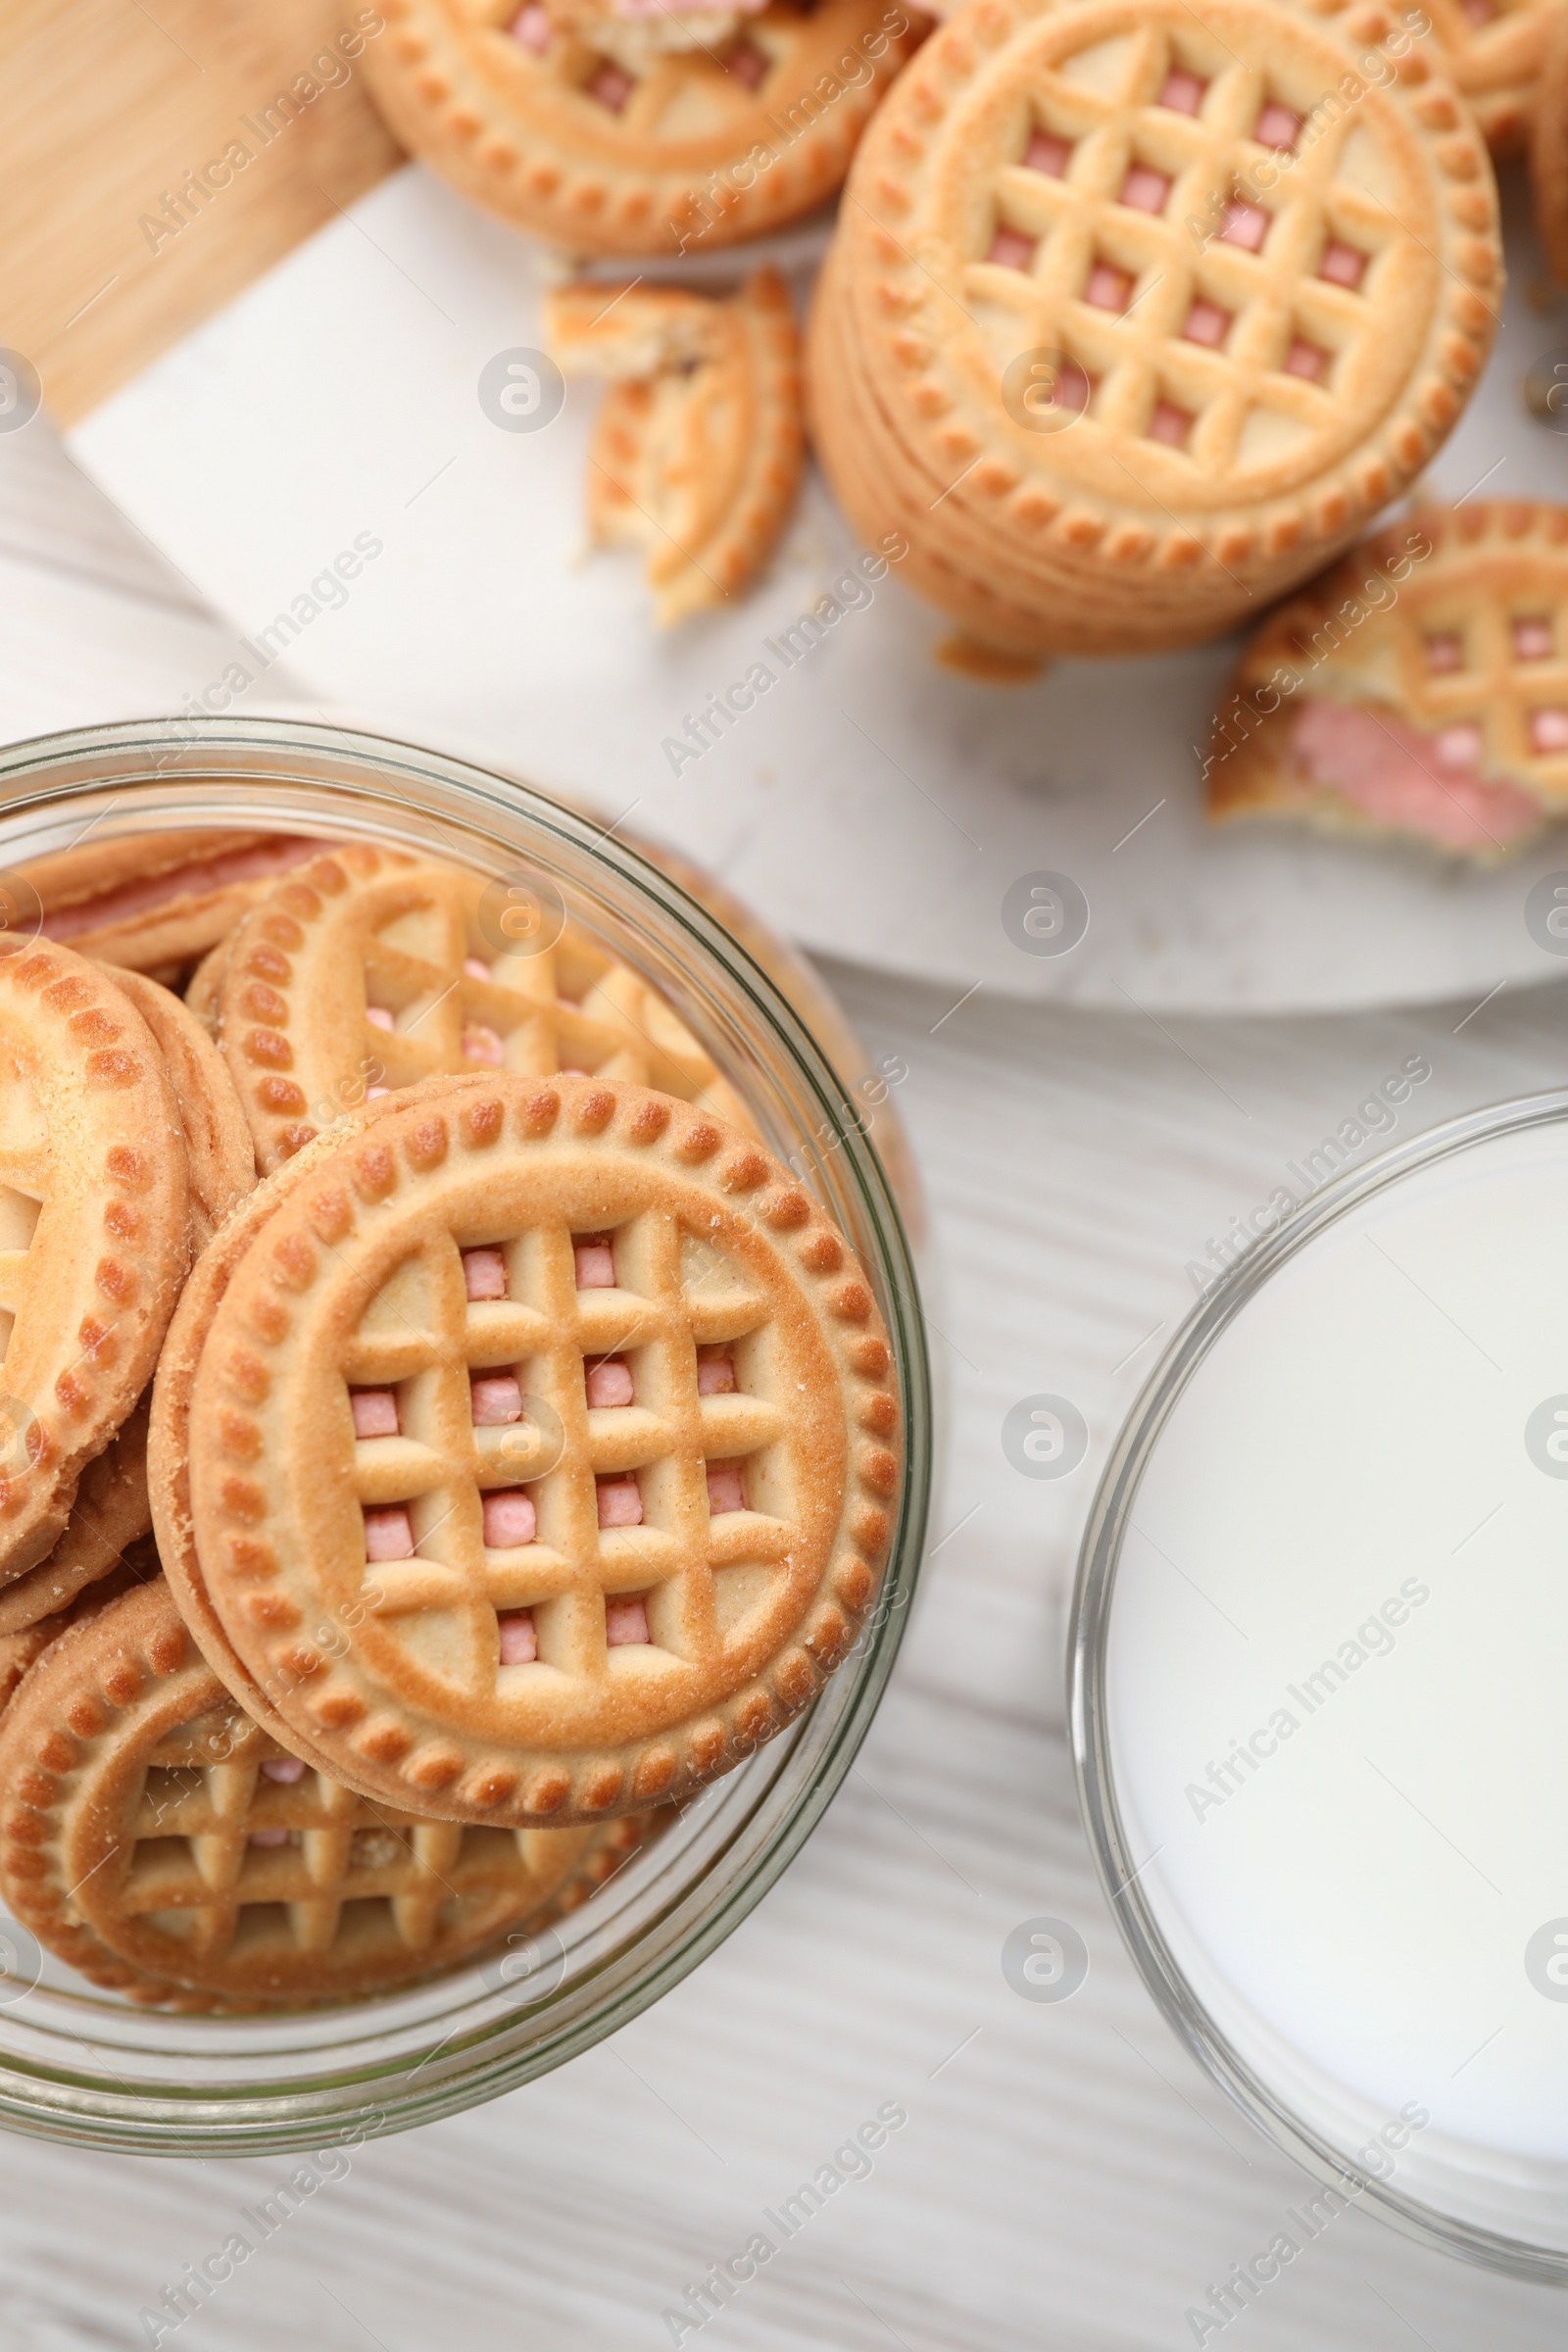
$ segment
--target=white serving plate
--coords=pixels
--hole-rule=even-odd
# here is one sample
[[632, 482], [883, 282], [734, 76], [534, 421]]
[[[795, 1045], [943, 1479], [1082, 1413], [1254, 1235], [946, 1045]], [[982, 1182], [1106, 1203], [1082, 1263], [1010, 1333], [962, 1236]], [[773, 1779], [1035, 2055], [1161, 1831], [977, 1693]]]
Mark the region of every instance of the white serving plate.
[[[338, 605], [309, 615], [287, 650], [287, 670], [316, 694], [378, 726], [492, 758], [696, 857], [805, 946], [951, 984], [1124, 1008], [1284, 1011], [1459, 997], [1553, 977], [1562, 968], [1526, 932], [1522, 904], [1533, 881], [1568, 861], [1563, 834], [1499, 872], [1464, 873], [1412, 848], [1363, 848], [1258, 825], [1211, 835], [1201, 820], [1197, 751], [1234, 647], [1110, 663], [1064, 662], [1024, 688], [972, 684], [931, 660], [945, 625], [891, 575], [789, 670], [768, 647], [859, 552], [814, 476], [777, 562], [735, 611], [657, 633], [635, 561], [582, 553], [584, 453], [597, 388], [578, 384], [545, 430], [498, 430], [477, 400], [479, 371], [499, 353], [539, 343], [539, 293], [558, 261], [411, 166], [370, 193], [73, 429], [72, 453], [249, 644], [353, 543], [380, 542]], [[1478, 397], [1429, 477], [1439, 496], [1568, 493], [1568, 441], [1528, 417], [1517, 389], [1530, 363], [1568, 339], [1568, 304], [1533, 308], [1524, 289], [1541, 275], [1519, 187], [1510, 190], [1512, 284], [1497, 348]], [[1019, 952], [1000, 918], [1008, 885], [1040, 869], [1071, 875], [1092, 909], [1086, 937], [1059, 957]], [[761, 660], [778, 681], [719, 743], [675, 773], [663, 744], [705, 701]], [[827, 229], [819, 221], [769, 243], [804, 297]], [[685, 266], [699, 279], [734, 279], [745, 258], [739, 252]], [[264, 670], [234, 707], [257, 708], [269, 691]], [[233, 661], [260, 671], [260, 657], [236, 644]]]

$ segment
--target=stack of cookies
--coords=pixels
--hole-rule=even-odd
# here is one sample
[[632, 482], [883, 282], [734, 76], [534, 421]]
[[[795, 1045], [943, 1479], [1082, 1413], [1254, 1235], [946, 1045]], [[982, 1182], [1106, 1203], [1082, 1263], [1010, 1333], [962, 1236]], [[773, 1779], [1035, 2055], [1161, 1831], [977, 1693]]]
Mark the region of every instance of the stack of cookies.
[[1480, 129], [1441, 70], [1442, 54], [1380, 7], [1318, 11], [1284, 0], [1231, 0], [1200, 17], [1180, 0], [970, 0], [933, 36], [881, 108], [858, 152], [817, 298], [808, 363], [813, 430], [832, 486], [868, 545], [896, 530], [909, 543], [906, 575], [979, 646], [1016, 657], [1177, 647], [1218, 634], [1324, 565], [1425, 466], [1461, 413], [1494, 332], [1501, 275], [1494, 184]]
[[590, 1894], [678, 1804], [791, 1722], [850, 1649], [883, 1567], [902, 1475], [894, 1367], [873, 1299], [841, 1234], [757, 1139], [744, 1106], [669, 1004], [561, 913], [443, 863], [375, 847], [170, 837], [13, 873], [10, 906], [37, 918], [0, 937], [0, 1301], [6, 1309], [0, 1534], [0, 1894], [39, 1941], [100, 1985], [180, 2008], [252, 2009], [346, 1999], [418, 1979], [539, 1927]]

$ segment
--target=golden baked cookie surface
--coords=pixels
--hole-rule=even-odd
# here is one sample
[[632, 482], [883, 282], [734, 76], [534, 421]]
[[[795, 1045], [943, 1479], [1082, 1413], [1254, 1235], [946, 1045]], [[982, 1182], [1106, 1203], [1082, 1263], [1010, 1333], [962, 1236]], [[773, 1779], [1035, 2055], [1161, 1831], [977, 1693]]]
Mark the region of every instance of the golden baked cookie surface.
[[355, 1786], [463, 1819], [572, 1821], [681, 1793], [731, 1763], [800, 1710], [846, 1649], [882, 1566], [900, 1473], [890, 1356], [869, 1292], [822, 1212], [753, 1141], [683, 1104], [632, 1085], [470, 1077], [427, 1084], [409, 1107], [373, 1104], [363, 1134], [323, 1140], [265, 1222], [259, 1195], [244, 1213], [253, 1233], [215, 1310], [189, 1393], [189, 1508], [197, 1576], [227, 1646], [300, 1742]]
[[405, 1088], [436, 1073], [487, 1065], [542, 1075], [564, 1068], [640, 1080], [696, 1101], [735, 1123], [749, 1123], [739, 1099], [672, 1009], [630, 969], [533, 900], [522, 909], [507, 906], [506, 891], [450, 865], [355, 843], [313, 862], [258, 906], [235, 932], [215, 990], [220, 1043], [253, 1135], [258, 1165], [267, 1173], [376, 1090]]
[[871, 111], [911, 47], [909, 15], [885, 0], [827, 0], [808, 10], [778, 4], [745, 18], [725, 43], [651, 55], [647, 72], [637, 75], [540, 7], [520, 8], [515, 0], [386, 0], [387, 33], [366, 50], [365, 67], [380, 109], [403, 141], [478, 202], [576, 251], [633, 255], [727, 244], [794, 220], [837, 187]]
[[14, 1579], [47, 1555], [64, 1526], [77, 1478], [115, 1434], [148, 1381], [189, 1259], [189, 1188], [180, 1115], [156, 1042], [131, 1004], [103, 970], [60, 945], [0, 937], [0, 1330], [5, 1337], [0, 1378], [7, 1421], [0, 1457], [0, 1579]]
[[0, 1727], [0, 1765], [11, 1798], [0, 1855], [0, 1880], [8, 1904], [47, 1946], [94, 1981], [142, 2001], [236, 2008], [352, 1998], [415, 1980], [476, 1952], [515, 1922], [564, 1907], [577, 1880], [591, 1886], [598, 1845], [607, 1865], [637, 1842], [633, 1824], [573, 1831], [472, 1830], [371, 1804], [292, 1757], [240, 1712], [195, 1648], [161, 1583], [154, 1583], [55, 1641], [24, 1679]]
[[855, 167], [813, 329], [812, 404], [830, 476], [863, 535], [905, 529], [921, 586], [964, 619], [993, 617], [992, 643], [1113, 650], [1207, 633], [1314, 567], [1403, 486], [1444, 438], [1477, 378], [1494, 331], [1501, 279], [1495, 190], [1476, 128], [1396, 15], [1370, 9], [1346, 18], [1251, 0], [1220, 0], [1200, 19], [1179, 0], [972, 0], [929, 40], [871, 126]]

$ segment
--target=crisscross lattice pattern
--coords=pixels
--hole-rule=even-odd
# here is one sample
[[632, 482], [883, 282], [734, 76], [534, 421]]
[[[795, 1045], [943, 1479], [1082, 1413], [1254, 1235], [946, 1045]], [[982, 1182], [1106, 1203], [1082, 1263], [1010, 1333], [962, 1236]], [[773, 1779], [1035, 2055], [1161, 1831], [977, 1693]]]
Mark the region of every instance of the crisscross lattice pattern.
[[1500, 268], [1495, 192], [1480, 134], [1434, 70], [1436, 44], [1361, 70], [1366, 51], [1399, 30], [1381, 7], [1318, 11], [1303, 0], [1213, 0], [1201, 13], [1177, 0], [973, 0], [935, 32], [872, 122], [856, 162], [813, 316], [808, 368], [816, 443], [833, 485], [866, 543], [907, 547], [906, 578], [956, 617], [970, 638], [1008, 655], [1131, 652], [1201, 641], [1311, 574], [1409, 480], [1456, 420], [1492, 339]]
[[[1299, 681], [1290, 711], [1315, 694], [1389, 706], [1434, 737], [1456, 766], [1522, 784], [1549, 809], [1568, 806], [1568, 509], [1541, 504], [1480, 500], [1450, 512], [1417, 509], [1406, 522], [1369, 542], [1271, 618], [1249, 645], [1234, 682], [1243, 703], [1286, 669]], [[1254, 763], [1238, 757], [1215, 767], [1216, 808], [1240, 807], [1256, 792]], [[1411, 541], [1431, 546], [1426, 559], [1410, 563]], [[1390, 565], [1399, 586], [1391, 597]]]
[[199, 2007], [289, 2004], [342, 1998], [406, 1982], [467, 1956], [524, 1922], [531, 1931], [582, 1900], [647, 1834], [645, 1820], [566, 1831], [461, 1827], [367, 1800], [284, 1750], [234, 1704], [192, 1644], [161, 1579], [128, 1593], [47, 1648], [0, 1725], [0, 1769], [12, 1800], [0, 1837], [0, 1881], [8, 1906], [52, 1949], [96, 1981], [140, 1998]]
[[[465, 15], [476, 33], [498, 42], [500, 70], [514, 66], [519, 48], [533, 70], [548, 77], [563, 94], [578, 93], [625, 134], [626, 143], [639, 149], [673, 137], [713, 139], [728, 152], [740, 137], [761, 92], [787, 73], [808, 11], [777, 6], [760, 20], [745, 15], [735, 32], [684, 47], [657, 47], [662, 27], [638, 40], [638, 20], [615, 25], [612, 5], [521, 9], [512, 0], [466, 0]], [[609, 20], [603, 44], [594, 38], [596, 16]]]
[[[696, 238], [713, 246], [760, 233], [800, 215], [837, 186], [878, 96], [912, 45], [908, 18], [895, 39], [886, 28], [900, 19], [879, 0], [824, 0], [810, 9], [777, 3], [703, 46], [659, 56], [632, 43], [639, 26], [595, 42], [585, 10], [579, 32], [562, 28], [544, 7], [512, 0], [387, 0], [388, 35], [367, 47], [364, 64], [383, 112], [405, 142], [478, 201], [579, 251], [629, 254], [675, 250]], [[859, 58], [848, 76], [836, 71], [847, 54]]]
[[[886, 1554], [901, 1472], [891, 1352], [842, 1235], [756, 1143], [648, 1089], [567, 1077], [535, 1081], [501, 1074], [447, 1077], [380, 1104], [284, 1172], [266, 1216], [240, 1217], [229, 1269], [197, 1280], [172, 1340], [177, 1373], [160, 1389], [158, 1448], [184, 1443], [190, 1466], [188, 1519], [174, 1487], [153, 1479], [155, 1515], [192, 1615], [233, 1687], [265, 1690], [289, 1744], [365, 1792], [464, 1819], [559, 1822], [599, 1818], [693, 1788], [791, 1720], [844, 1652]], [[177, 1370], [195, 1334], [202, 1336], [185, 1408]]]
[[[425, 1654], [456, 1672], [494, 1675], [559, 1703], [558, 1678], [635, 1680], [643, 1689], [722, 1648], [725, 1635], [765, 1593], [769, 1576], [796, 1544], [791, 1472], [778, 1449], [786, 1432], [782, 1349], [761, 1340], [773, 1304], [661, 1208], [625, 1222], [612, 1234], [614, 1287], [577, 1288], [572, 1235], [564, 1223], [540, 1224], [507, 1246], [508, 1298], [468, 1300], [457, 1243], [445, 1238], [398, 1276], [350, 1346], [344, 1370], [350, 1386], [395, 1387], [403, 1433], [355, 1442], [353, 1487], [367, 1508], [407, 1504], [417, 1556], [367, 1565], [367, 1591], [377, 1617], [401, 1622]], [[536, 1512], [537, 1538], [510, 1549], [485, 1544], [483, 1494], [526, 1487]], [[528, 1417], [510, 1424], [474, 1426], [469, 1377], [499, 1370], [514, 1375]], [[497, 1666], [496, 1611], [530, 1610], [537, 1632], [538, 1663]], [[758, 1507], [710, 1513], [706, 1466], [718, 1461], [747, 1464]], [[607, 1595], [644, 1595], [650, 1642], [607, 1648]], [[628, 1365], [634, 1401], [618, 1408], [587, 1403], [587, 1372], [610, 1358]], [[599, 1480], [636, 1483], [642, 1523], [601, 1527]], [[698, 1348], [729, 1346], [737, 1392], [699, 1395]]]
[[[380, 1937], [390, 1929], [412, 1953], [431, 1945], [441, 1909], [479, 1889], [493, 1897], [500, 1868], [526, 1902], [539, 1881], [518, 1850], [524, 1833], [471, 1831], [372, 1805], [325, 1776], [307, 1769], [290, 1785], [263, 1776], [262, 1763], [284, 1755], [270, 1740], [228, 1710], [184, 1725], [148, 1751], [143, 1790], [126, 1826], [133, 1847], [116, 1901], [128, 1918], [148, 1920], [180, 1942], [197, 1968], [227, 1957], [256, 1963], [268, 1944], [281, 1951], [325, 1954], [342, 1935]], [[370, 1905], [356, 1918], [344, 1906]], [[224, 1761], [205, 1761], [217, 1747]]]
[[[1088, 425], [1182, 450], [1200, 473], [1218, 478], [1285, 461], [1310, 469], [1364, 433], [1385, 394], [1386, 349], [1372, 332], [1377, 306], [1407, 310], [1414, 281], [1435, 277], [1433, 266], [1372, 188], [1381, 141], [1374, 120], [1339, 102], [1314, 123], [1299, 73], [1270, 74], [1267, 25], [1255, 25], [1256, 60], [1235, 59], [1158, 24], [1039, 69], [1029, 82], [1030, 109], [1016, 158], [993, 172], [994, 224], [980, 227], [966, 291], [996, 314], [1007, 359], [1036, 346], [1062, 351], [1089, 378]], [[1059, 405], [1066, 423], [1083, 404], [1070, 387]]]
[[394, 1090], [431, 1075], [491, 1066], [538, 1076], [561, 1070], [633, 1080], [709, 1107], [735, 1125], [752, 1122], [703, 1048], [653, 988], [571, 925], [552, 939], [557, 921], [533, 900], [511, 905], [504, 892], [451, 866], [351, 844], [284, 883], [237, 931], [220, 993], [220, 1040], [252, 1128], [260, 1165], [268, 1172], [378, 1086]]

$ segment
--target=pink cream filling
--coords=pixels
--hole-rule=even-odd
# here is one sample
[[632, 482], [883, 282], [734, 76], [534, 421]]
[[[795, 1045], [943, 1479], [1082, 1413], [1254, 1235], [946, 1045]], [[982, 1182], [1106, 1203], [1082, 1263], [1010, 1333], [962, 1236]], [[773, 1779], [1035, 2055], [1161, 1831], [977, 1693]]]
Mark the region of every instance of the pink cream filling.
[[528, 5], [521, 9], [509, 27], [513, 36], [533, 52], [542, 55], [548, 50], [553, 36], [554, 26], [546, 9], [538, 5]]
[[633, 1475], [616, 1478], [605, 1478], [597, 1481], [597, 1509], [598, 1525], [601, 1530], [641, 1525], [643, 1521], [643, 1509], [640, 1490]]
[[523, 1401], [519, 1384], [514, 1375], [504, 1373], [470, 1374], [470, 1419], [474, 1426], [498, 1426], [515, 1423], [522, 1418]]
[[573, 1244], [575, 1282], [577, 1289], [606, 1288], [616, 1287], [612, 1244], [607, 1241], [592, 1240]]
[[608, 1358], [587, 1368], [585, 1372], [585, 1394], [588, 1406], [594, 1408], [615, 1408], [629, 1406], [633, 1399], [634, 1389], [632, 1372], [622, 1359]]
[[710, 1512], [713, 1516], [743, 1511], [747, 1508], [742, 1466], [739, 1461], [708, 1462], [706, 1473]]
[[501, 1549], [516, 1548], [534, 1543], [537, 1532], [536, 1507], [531, 1497], [519, 1490], [495, 1490], [485, 1494], [482, 1500], [482, 1534], [485, 1546]]
[[1325, 702], [1307, 703], [1297, 716], [1291, 734], [1292, 750], [1316, 784], [1335, 791], [1377, 823], [1420, 835], [1446, 849], [1465, 850], [1508, 844], [1535, 830], [1543, 820], [1539, 803], [1516, 786], [1481, 777], [1474, 764], [1481, 746], [1472, 731], [1454, 727], [1434, 735], [1392, 716], [1384, 718], [1365, 709]]
[[464, 1030], [460, 1048], [466, 1059], [485, 1065], [500, 1068], [504, 1065], [505, 1054], [504, 1043], [499, 1033], [487, 1025], [482, 1024]]
[[359, 1439], [371, 1439], [401, 1434], [396, 1396], [391, 1390], [362, 1389], [349, 1393], [355, 1437]]
[[498, 1633], [501, 1663], [505, 1665], [534, 1662], [538, 1655], [536, 1627], [531, 1611], [523, 1610], [498, 1614]]
[[172, 869], [162, 874], [126, 883], [96, 898], [47, 911], [42, 922], [43, 935], [61, 942], [127, 919], [179, 897], [206, 893], [234, 883], [270, 876], [325, 852], [334, 845], [323, 840], [286, 836], [267, 845], [256, 845]]
[[648, 1643], [651, 1640], [645, 1597], [639, 1593], [606, 1596], [606, 1633], [607, 1646]]
[[462, 1252], [466, 1298], [471, 1301], [505, 1298], [507, 1295], [507, 1270], [501, 1250], [495, 1248], [476, 1248]]
[[367, 1561], [390, 1561], [414, 1557], [416, 1543], [409, 1514], [403, 1505], [367, 1507], [364, 1512]]

